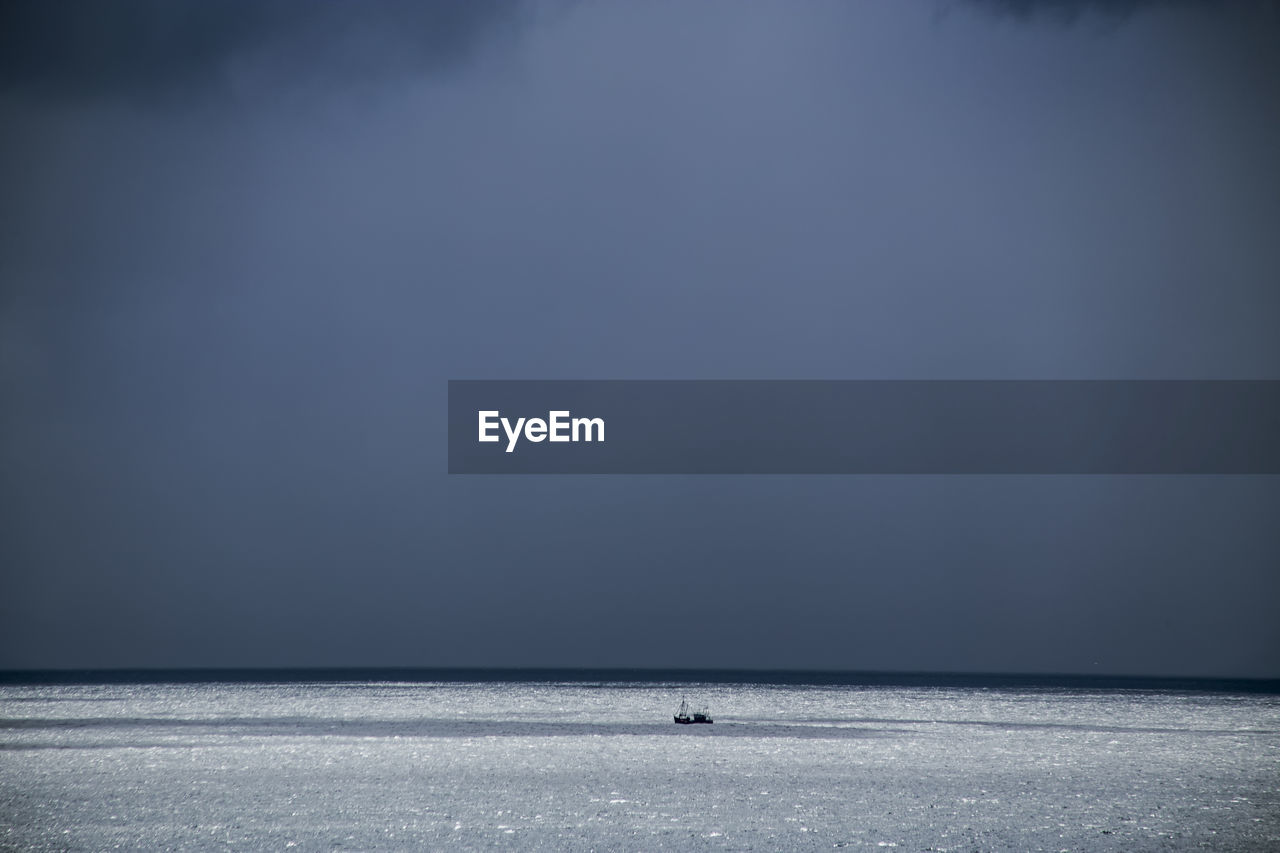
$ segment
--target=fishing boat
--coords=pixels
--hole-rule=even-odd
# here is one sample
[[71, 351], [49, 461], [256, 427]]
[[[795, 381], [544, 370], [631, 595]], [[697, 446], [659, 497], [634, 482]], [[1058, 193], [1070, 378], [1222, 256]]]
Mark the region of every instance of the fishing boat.
[[682, 700], [679, 710], [674, 716], [674, 722], [678, 724], [690, 724], [703, 723], [710, 724], [714, 722], [705, 707], [700, 710], [690, 712], [686, 698]]

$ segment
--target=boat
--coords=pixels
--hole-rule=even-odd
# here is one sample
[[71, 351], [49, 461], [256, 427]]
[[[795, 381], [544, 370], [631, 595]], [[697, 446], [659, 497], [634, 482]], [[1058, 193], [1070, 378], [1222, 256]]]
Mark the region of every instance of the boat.
[[710, 724], [714, 722], [705, 707], [703, 709], [691, 712], [689, 710], [687, 700], [683, 698], [679, 710], [674, 716], [674, 722], [678, 724], [694, 724], [703, 723]]

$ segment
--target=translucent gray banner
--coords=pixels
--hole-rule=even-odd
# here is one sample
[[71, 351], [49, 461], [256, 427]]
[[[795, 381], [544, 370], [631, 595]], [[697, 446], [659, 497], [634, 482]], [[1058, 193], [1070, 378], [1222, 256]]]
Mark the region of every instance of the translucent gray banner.
[[470, 474], [1280, 474], [1280, 381], [877, 381], [457, 380], [449, 382], [449, 473]]

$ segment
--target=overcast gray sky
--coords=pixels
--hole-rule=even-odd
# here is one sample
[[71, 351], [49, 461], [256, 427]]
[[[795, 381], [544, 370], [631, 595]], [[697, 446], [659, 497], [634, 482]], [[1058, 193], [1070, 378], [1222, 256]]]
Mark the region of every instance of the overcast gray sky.
[[1280, 5], [1273, 2], [723, 2], [219, 3], [7, 3], [0, 16], [0, 667], [398, 665], [775, 667], [1280, 676], [1280, 483], [1273, 477], [451, 477], [444, 472], [447, 378], [1280, 378]]

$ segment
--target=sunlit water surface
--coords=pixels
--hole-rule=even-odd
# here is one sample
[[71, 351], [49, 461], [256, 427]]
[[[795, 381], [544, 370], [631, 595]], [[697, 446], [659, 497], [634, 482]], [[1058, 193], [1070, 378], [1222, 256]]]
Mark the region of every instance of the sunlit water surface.
[[[644, 684], [296, 684], [0, 686], [0, 847], [8, 849], [202, 849], [225, 845], [251, 849], [489, 848], [586, 850], [899, 848], [906, 850], [1280, 850], [1280, 697], [1188, 693]], [[670, 717], [684, 694], [713, 712], [714, 726], [675, 726]]]

